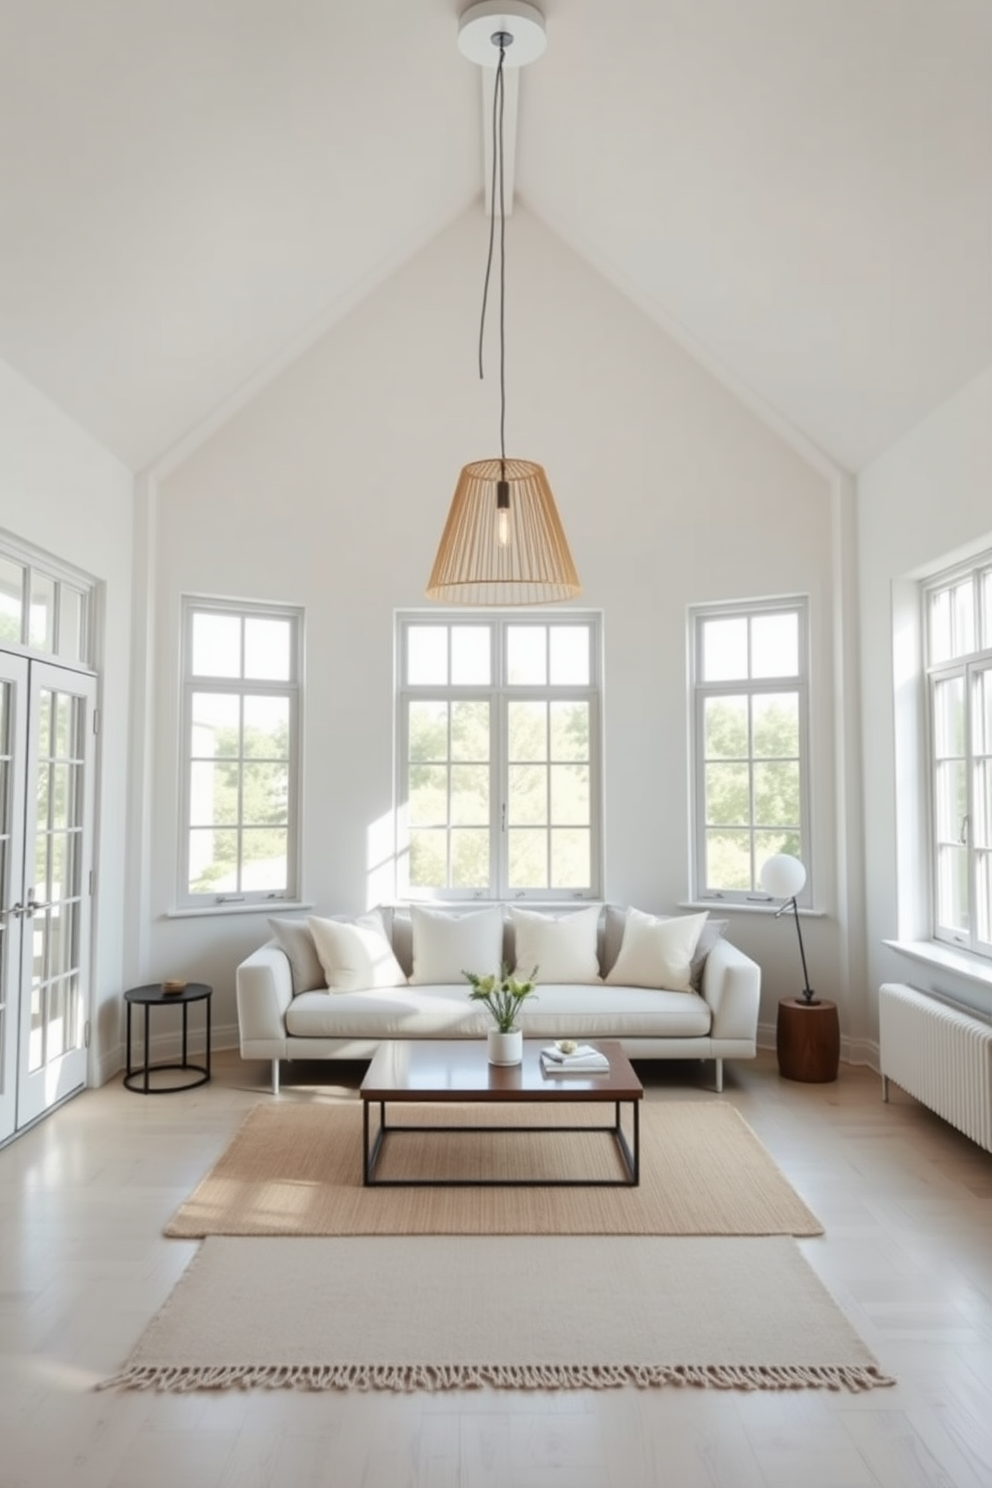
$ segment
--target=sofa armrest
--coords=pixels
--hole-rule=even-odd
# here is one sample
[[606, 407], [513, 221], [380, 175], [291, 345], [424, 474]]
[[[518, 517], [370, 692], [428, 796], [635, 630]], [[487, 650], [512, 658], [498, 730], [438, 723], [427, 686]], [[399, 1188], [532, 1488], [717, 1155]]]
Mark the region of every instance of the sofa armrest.
[[292, 1000], [292, 977], [290, 963], [284, 951], [273, 941], [257, 950], [238, 966], [236, 972], [236, 993], [241, 1053], [245, 1057], [277, 1057], [274, 1052], [257, 1046], [275, 1041], [281, 1045], [286, 1037], [285, 1014]]
[[756, 1043], [760, 1000], [761, 970], [757, 963], [730, 942], [721, 937], [707, 955], [703, 970], [701, 994], [712, 1009], [713, 1017], [711, 1037], [721, 1039], [744, 1039]]

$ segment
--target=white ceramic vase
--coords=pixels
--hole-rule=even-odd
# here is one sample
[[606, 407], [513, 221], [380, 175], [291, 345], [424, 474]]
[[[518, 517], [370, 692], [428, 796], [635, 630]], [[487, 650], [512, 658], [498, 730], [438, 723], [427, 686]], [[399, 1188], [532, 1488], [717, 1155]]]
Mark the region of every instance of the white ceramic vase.
[[504, 1032], [494, 1028], [487, 1031], [488, 1053], [488, 1063], [499, 1066], [507, 1066], [519, 1064], [522, 1060], [522, 1030], [516, 1029]]

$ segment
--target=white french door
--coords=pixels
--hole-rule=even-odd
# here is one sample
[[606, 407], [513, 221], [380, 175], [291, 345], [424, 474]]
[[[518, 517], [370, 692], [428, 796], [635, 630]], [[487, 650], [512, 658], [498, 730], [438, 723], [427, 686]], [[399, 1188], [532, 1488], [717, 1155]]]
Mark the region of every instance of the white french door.
[[0, 1065], [0, 1141], [24, 1127], [85, 1082], [90, 953], [93, 810], [92, 726], [96, 678], [55, 665], [0, 652]]

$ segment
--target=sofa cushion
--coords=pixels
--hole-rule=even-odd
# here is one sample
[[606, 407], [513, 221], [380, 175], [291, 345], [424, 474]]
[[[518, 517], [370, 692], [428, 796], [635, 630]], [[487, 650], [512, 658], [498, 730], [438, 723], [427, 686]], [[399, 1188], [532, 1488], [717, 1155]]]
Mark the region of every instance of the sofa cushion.
[[326, 986], [324, 972], [315, 946], [310, 928], [306, 919], [269, 918], [268, 922], [280, 947], [284, 952], [290, 964], [294, 995]]
[[691, 965], [692, 957], [707, 917], [706, 912], [668, 919], [648, 915], [632, 908], [628, 912], [621, 945], [617, 960], [605, 979], [610, 985], [663, 988], [673, 991], [691, 991]]
[[[483, 1038], [492, 1021], [479, 1005], [469, 1000], [467, 986], [423, 985], [339, 993], [332, 997], [317, 991], [293, 999], [285, 1015], [288, 1034], [299, 1037], [379, 1040], [389, 1038]], [[711, 1031], [712, 1011], [703, 999], [692, 993], [625, 987], [608, 987], [598, 984], [554, 984], [542, 987], [524, 1003], [519, 1020], [527, 1038], [648, 1038], [707, 1037]]]
[[412, 974], [409, 981], [414, 985], [439, 984], [465, 984], [465, 972], [470, 971], [485, 975], [500, 970], [503, 942], [503, 917], [501, 905], [494, 905], [481, 910], [447, 911], [412, 905], [410, 909], [412, 929]]
[[378, 911], [372, 911], [351, 921], [310, 916], [307, 921], [326, 980], [327, 987], [335, 992], [401, 985], [406, 979], [385, 934], [382, 919]]
[[514, 927], [516, 964], [515, 973], [518, 978], [530, 978], [537, 967], [536, 979], [540, 984], [596, 982], [600, 981], [597, 939], [600, 912], [599, 905], [558, 915], [530, 911], [513, 907], [510, 912]]
[[[601, 931], [601, 973], [605, 980], [615, 964], [621, 946], [628, 910], [626, 906], [609, 904], [605, 906]], [[697, 942], [690, 965], [690, 983], [694, 991], [700, 991], [706, 958], [716, 943], [725, 933], [729, 924], [728, 919], [708, 917]], [[659, 915], [658, 919], [672, 918]]]

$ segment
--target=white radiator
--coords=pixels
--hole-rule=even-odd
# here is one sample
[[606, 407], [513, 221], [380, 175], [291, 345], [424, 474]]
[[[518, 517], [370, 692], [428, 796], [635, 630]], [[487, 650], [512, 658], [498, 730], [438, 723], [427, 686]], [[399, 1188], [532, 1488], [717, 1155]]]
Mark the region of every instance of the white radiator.
[[882, 984], [879, 994], [880, 1056], [884, 1100], [888, 1098], [888, 1079], [892, 1079], [907, 1092], [986, 1149], [992, 1151], [992, 1028], [978, 1018], [904, 984]]

